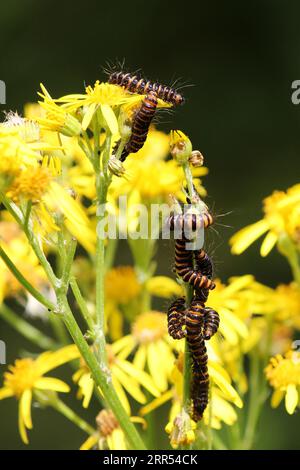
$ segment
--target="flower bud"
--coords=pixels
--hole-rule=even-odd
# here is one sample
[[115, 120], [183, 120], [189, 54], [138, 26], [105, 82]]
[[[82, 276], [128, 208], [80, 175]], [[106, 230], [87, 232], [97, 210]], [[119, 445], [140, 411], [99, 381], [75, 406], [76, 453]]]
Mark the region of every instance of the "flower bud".
[[125, 169], [122, 163], [113, 155], [109, 158], [108, 165], [109, 171], [113, 174], [119, 177], [123, 176], [125, 173]]
[[170, 441], [173, 448], [178, 448], [179, 446], [192, 444], [195, 440], [195, 434], [194, 430], [196, 426], [187, 413], [183, 408], [178, 415], [174, 419], [173, 423], [168, 423], [165, 428], [166, 432], [170, 435]]
[[63, 135], [70, 137], [79, 135], [82, 131], [82, 129], [81, 125], [77, 119], [75, 117], [68, 113], [66, 113], [64, 122], [61, 126], [60, 131]]
[[204, 158], [200, 151], [196, 150], [193, 150], [189, 158], [189, 163], [194, 167], [199, 167], [203, 166], [204, 160]]
[[178, 163], [182, 165], [187, 164], [192, 153], [192, 144], [189, 138], [182, 132], [178, 130], [170, 131], [170, 150], [173, 157]]

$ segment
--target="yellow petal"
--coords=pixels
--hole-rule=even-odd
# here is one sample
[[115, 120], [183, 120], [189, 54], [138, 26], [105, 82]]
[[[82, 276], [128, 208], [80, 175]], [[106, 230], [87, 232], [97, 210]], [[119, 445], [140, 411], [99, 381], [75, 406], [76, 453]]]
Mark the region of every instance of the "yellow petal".
[[228, 400], [232, 401], [235, 405], [241, 408], [243, 407], [243, 403], [235, 389], [232, 386], [224, 377], [223, 374], [222, 374], [215, 369], [210, 367], [210, 365], [208, 365], [209, 374], [214, 381], [219, 387], [222, 391]]
[[127, 450], [127, 448], [125, 438], [123, 431], [119, 428], [115, 429], [114, 429], [112, 433], [107, 438], [107, 440], [108, 446], [110, 450]]
[[118, 133], [118, 122], [116, 116], [111, 107], [107, 104], [101, 104], [101, 110], [104, 118], [110, 130], [113, 135]]
[[284, 391], [277, 389], [277, 391], [276, 389], [272, 395], [271, 402], [271, 407], [274, 408], [278, 407], [285, 394]]
[[227, 323], [228, 327], [235, 331], [243, 338], [247, 338], [248, 334], [248, 329], [244, 322], [237, 317], [238, 316], [234, 314], [229, 310], [223, 307], [221, 315], [221, 324]]
[[80, 389], [83, 396], [83, 400], [82, 404], [83, 408], [88, 408], [89, 404], [91, 400], [94, 389], [94, 382], [89, 373], [82, 375], [78, 383]]
[[92, 119], [97, 106], [96, 103], [92, 103], [88, 108], [87, 112], [86, 112], [82, 121], [82, 129], [85, 130], [87, 129]]
[[132, 423], [141, 424], [143, 429], [146, 429], [147, 427], [147, 423], [145, 419], [141, 417], [137, 416], [133, 416], [129, 418]]
[[32, 429], [31, 410], [32, 392], [29, 388], [23, 392], [23, 393], [20, 399], [20, 411], [19, 411], [22, 415], [22, 419], [25, 425], [28, 429]]
[[62, 392], [66, 393], [70, 391], [70, 387], [67, 384], [60, 380], [55, 378], [49, 377], [42, 377], [35, 382], [35, 388], [42, 390], [52, 390], [58, 392]]
[[19, 432], [22, 440], [25, 444], [29, 444], [28, 438], [27, 435], [22, 413], [21, 406], [21, 401], [20, 399], [19, 404], [18, 422]]
[[285, 405], [286, 409], [289, 414], [293, 414], [297, 405], [298, 401], [298, 392], [296, 386], [293, 384], [289, 384], [287, 387], [287, 389], [285, 399]]
[[173, 398], [174, 392], [173, 394], [173, 390], [169, 390], [151, 402], [140, 409], [139, 413], [143, 416], [145, 416], [168, 401]]
[[[234, 423], [237, 419], [237, 414], [234, 409], [232, 405], [222, 398], [215, 394], [214, 394], [212, 398], [211, 404], [213, 411], [214, 414], [228, 425], [233, 425]], [[209, 409], [207, 413], [208, 414], [209, 413]]]
[[146, 283], [146, 289], [153, 295], [164, 298], [169, 298], [173, 296], [178, 296], [182, 295], [182, 287], [176, 282], [172, 279], [165, 276], [156, 276], [149, 279]]
[[112, 379], [112, 383], [119, 398], [124, 408], [128, 415], [130, 415], [131, 411], [129, 402], [122, 386], [115, 376], [113, 376]]
[[4, 387], [0, 389], [0, 400], [10, 397], [11, 397], [15, 394], [13, 392], [10, 388]]
[[99, 435], [98, 434], [94, 434], [96, 435], [89, 436], [80, 447], [79, 451], [80, 450], [89, 450], [93, 448], [97, 443], [99, 439]]
[[242, 229], [233, 236], [230, 240], [231, 250], [233, 254], [240, 254], [244, 251], [257, 239], [264, 233], [269, 229], [269, 223], [263, 219]]
[[143, 344], [141, 344], [138, 349], [134, 357], [133, 364], [135, 368], [142, 370], [144, 370], [146, 362], [146, 346]]
[[275, 245], [278, 239], [278, 237], [276, 233], [271, 231], [270, 232], [269, 231], [264, 239], [260, 249], [260, 253], [262, 257], [266, 257], [268, 255]]
[[135, 344], [133, 337], [131, 335], [127, 335], [114, 342], [111, 347], [112, 347], [112, 351], [116, 354], [123, 349], [129, 346], [133, 346], [131, 347], [134, 348]]
[[80, 357], [79, 351], [76, 345], [69, 345], [58, 350], [54, 352], [47, 352], [40, 355], [35, 364], [39, 367], [39, 371], [42, 375], [51, 370], [65, 363]]
[[142, 392], [138, 384], [134, 379], [123, 372], [119, 367], [115, 366], [113, 370], [113, 374], [118, 380], [127, 392], [138, 402], [142, 404], [144, 404], [146, 401], [145, 395]]
[[161, 356], [160, 357], [159, 351], [157, 351], [155, 343], [149, 343], [148, 348], [147, 355], [148, 361], [147, 361], [150, 373], [157, 388], [163, 393], [167, 388], [167, 382]]
[[155, 386], [155, 385], [152, 379], [148, 374], [141, 370], [137, 370], [132, 364], [127, 361], [124, 361], [118, 360], [118, 365], [129, 377], [133, 377], [136, 381], [145, 387], [151, 394], [155, 396], [159, 396], [159, 392]]
[[242, 289], [251, 284], [254, 280], [254, 276], [252, 275], [242, 275], [244, 276], [232, 277], [229, 279], [230, 283], [226, 288], [226, 297], [230, 298], [234, 293], [238, 292]]

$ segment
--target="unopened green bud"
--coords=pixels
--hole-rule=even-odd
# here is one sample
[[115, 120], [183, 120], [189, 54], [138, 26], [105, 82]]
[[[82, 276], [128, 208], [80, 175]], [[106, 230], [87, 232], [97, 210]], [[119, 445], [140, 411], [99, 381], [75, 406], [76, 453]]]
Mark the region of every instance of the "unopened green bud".
[[71, 137], [79, 135], [82, 131], [82, 127], [80, 123], [75, 117], [68, 113], [66, 113], [64, 122], [61, 127], [60, 130], [61, 133], [66, 136]]

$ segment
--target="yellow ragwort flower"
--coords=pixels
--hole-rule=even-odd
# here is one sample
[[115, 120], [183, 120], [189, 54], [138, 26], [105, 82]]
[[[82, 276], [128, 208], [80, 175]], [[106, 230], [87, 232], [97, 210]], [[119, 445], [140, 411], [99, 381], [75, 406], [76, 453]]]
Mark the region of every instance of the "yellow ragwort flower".
[[22, 171], [19, 175], [15, 177], [12, 183], [9, 187], [7, 191], [7, 196], [15, 202], [26, 201], [31, 201], [35, 203], [39, 202], [49, 187], [52, 177], [50, 171], [46, 168], [42, 166], [39, 166], [35, 168], [28, 168]]
[[105, 287], [107, 299], [114, 302], [118, 304], [127, 304], [138, 296], [141, 291], [141, 285], [138, 279], [135, 271], [132, 266], [119, 266], [114, 268], [107, 272], [105, 279]]
[[288, 189], [286, 192], [280, 191], [276, 191], [270, 196], [263, 201], [263, 207], [264, 215], [263, 219], [242, 229], [233, 236], [230, 241], [232, 252], [234, 254], [240, 254], [245, 250], [256, 240], [267, 232], [260, 249], [260, 253], [263, 257], [267, 256], [279, 240], [281, 236], [286, 235], [290, 237], [296, 244], [300, 245], [300, 184], [296, 184]]
[[37, 390], [61, 392], [68, 393], [70, 389], [68, 385], [59, 379], [51, 377], [45, 377], [44, 375], [55, 368], [78, 357], [78, 352], [71, 346], [67, 346], [55, 352], [46, 352], [42, 354], [36, 359], [27, 358], [21, 359], [17, 359], [14, 364], [8, 367], [8, 372], [4, 372], [4, 382], [3, 386], [0, 390], [0, 400], [11, 397], [16, 397], [19, 404], [19, 432], [24, 443], [28, 444], [28, 439], [26, 429], [32, 429], [31, 408], [32, 398], [36, 389]]
[[[138, 403], [145, 404], [147, 399], [141, 389], [141, 385], [143, 387], [154, 396], [158, 396], [159, 393], [151, 377], [145, 372], [139, 369], [133, 364], [114, 353], [114, 345], [107, 345], [108, 360], [112, 383], [127, 413], [130, 414], [130, 406], [125, 391], [135, 399]], [[83, 362], [80, 368], [73, 376], [73, 380], [78, 384], [79, 388], [78, 398], [84, 398], [82, 403], [84, 408], [88, 408], [94, 389], [94, 383], [89, 370]]]
[[[168, 382], [174, 361], [174, 356], [173, 351], [175, 341], [170, 338], [167, 331], [166, 314], [155, 311], [150, 311], [141, 314], [137, 317], [132, 325], [131, 333], [116, 341], [112, 346], [114, 352], [124, 359], [134, 352], [134, 357], [133, 364], [137, 369], [141, 371], [147, 368], [157, 389], [162, 392], [166, 390], [168, 386]], [[163, 356], [164, 360], [160, 360]]]
[[290, 350], [283, 356], [278, 354], [270, 359], [270, 363], [265, 369], [266, 376], [271, 386], [275, 389], [272, 398], [271, 403], [272, 407], [277, 407], [285, 396], [285, 406], [288, 413], [293, 414], [299, 402], [300, 380], [300, 353], [295, 351]]
[[82, 130], [81, 125], [77, 119], [73, 115], [69, 113], [61, 106], [57, 105], [50, 95], [46, 89], [42, 83], [41, 88], [43, 93], [39, 93], [39, 96], [44, 100], [39, 102], [40, 106], [46, 111], [46, 115], [43, 117], [38, 117], [37, 120], [43, 129], [61, 133], [66, 136], [70, 137], [79, 135]]
[[86, 94], [74, 94], [61, 97], [55, 102], [63, 103], [63, 107], [69, 112], [73, 112], [81, 108], [83, 109], [82, 127], [84, 130], [88, 128], [92, 120], [95, 113], [99, 110], [101, 113], [102, 117], [112, 134], [118, 133], [118, 122], [114, 110], [124, 104], [136, 104], [142, 99], [141, 95], [135, 95], [127, 92], [121, 87], [106, 83], [101, 83], [97, 80], [94, 87], [90, 86], [86, 87]]

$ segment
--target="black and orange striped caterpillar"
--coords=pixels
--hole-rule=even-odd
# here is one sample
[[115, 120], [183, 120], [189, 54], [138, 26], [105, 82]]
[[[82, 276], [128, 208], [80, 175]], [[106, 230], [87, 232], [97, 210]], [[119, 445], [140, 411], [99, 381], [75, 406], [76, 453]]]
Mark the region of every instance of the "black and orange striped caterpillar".
[[177, 274], [181, 277], [183, 281], [189, 283], [194, 289], [196, 293], [204, 289], [211, 290], [215, 288], [215, 283], [209, 278], [212, 276], [204, 275], [200, 268], [202, 267], [198, 260], [196, 268], [194, 265], [195, 253], [198, 259], [208, 257], [204, 250], [198, 250], [194, 253], [191, 251], [186, 249], [186, 240], [184, 239], [181, 240], [177, 239], [175, 243], [175, 269]]
[[212, 273], [212, 269], [207, 273], [207, 263], [212, 266], [210, 259], [204, 250], [200, 250], [192, 251], [187, 249], [186, 245], [189, 240], [186, 238], [187, 234], [194, 232], [202, 228], [207, 228], [213, 223], [213, 219], [210, 213], [208, 211], [201, 214], [189, 213], [174, 215], [172, 213], [168, 220], [168, 224], [171, 231], [178, 231], [182, 238], [177, 238], [175, 242], [175, 268], [176, 272], [183, 280], [183, 281], [188, 283], [200, 294], [201, 289], [214, 289], [215, 285], [211, 279]]
[[132, 127], [132, 132], [130, 138], [122, 152], [120, 159], [121, 162], [124, 162], [127, 157], [130, 153], [135, 153], [142, 148], [146, 140], [149, 128], [152, 120], [155, 114], [157, 106], [157, 98], [156, 93], [151, 91], [147, 94], [142, 103], [141, 106], [134, 116]]
[[175, 242], [175, 268], [178, 275], [193, 287], [194, 295], [189, 307], [187, 307], [184, 297], [175, 300], [168, 309], [168, 332], [175, 339], [186, 337], [192, 360], [192, 373], [191, 394], [192, 408], [191, 417], [196, 421], [202, 419], [204, 411], [208, 404], [209, 384], [209, 377], [207, 365], [208, 358], [205, 344], [205, 340], [209, 340], [217, 331], [219, 326], [219, 314], [214, 310], [205, 306], [209, 292], [215, 285], [212, 280], [213, 268], [211, 259], [203, 249], [193, 251], [186, 249], [186, 244], [189, 240], [185, 237], [184, 232], [185, 227], [195, 230], [197, 226], [208, 227], [213, 221], [212, 217], [209, 212], [198, 216], [198, 222], [194, 213], [177, 216], [171, 215], [168, 220], [170, 230], [174, 231], [176, 223], [182, 231], [181, 238], [177, 238]]
[[191, 397], [193, 405], [192, 418], [196, 421], [200, 420], [208, 403], [209, 379], [207, 364], [208, 358], [205, 344], [205, 340], [209, 339], [217, 332], [219, 324], [219, 316], [213, 309], [205, 308], [204, 302], [194, 298], [191, 303], [186, 314], [186, 335], [192, 360], [192, 372], [193, 370], [191, 389]]
[[122, 71], [113, 71], [109, 76], [108, 83], [120, 86], [132, 93], [143, 94], [147, 94], [150, 92], [156, 93], [157, 97], [166, 102], [174, 106], [180, 105], [184, 103], [184, 97], [173, 88], [156, 82], [152, 82], [143, 78], [137, 74], [133, 74]]

